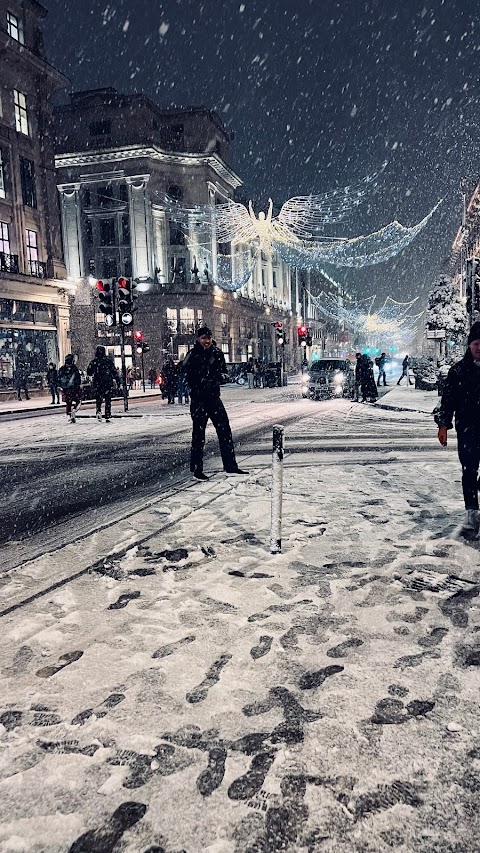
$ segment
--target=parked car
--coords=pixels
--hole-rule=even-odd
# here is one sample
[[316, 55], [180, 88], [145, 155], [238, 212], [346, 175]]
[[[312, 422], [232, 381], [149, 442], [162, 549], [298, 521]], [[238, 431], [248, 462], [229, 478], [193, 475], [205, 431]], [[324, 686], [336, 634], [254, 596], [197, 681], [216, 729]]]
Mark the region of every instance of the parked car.
[[321, 358], [311, 363], [307, 372], [302, 375], [302, 397], [316, 400], [341, 397], [353, 399], [355, 395], [355, 379], [354, 366], [349, 360], [340, 358]]

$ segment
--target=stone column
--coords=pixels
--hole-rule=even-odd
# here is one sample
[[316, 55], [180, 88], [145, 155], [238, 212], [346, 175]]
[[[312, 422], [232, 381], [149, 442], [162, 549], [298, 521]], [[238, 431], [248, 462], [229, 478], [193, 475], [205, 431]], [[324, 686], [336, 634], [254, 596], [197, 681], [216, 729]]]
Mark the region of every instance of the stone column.
[[153, 207], [152, 209], [154, 240], [154, 244], [155, 268], [159, 270], [157, 277], [157, 283], [162, 284], [168, 282], [170, 277], [170, 272], [168, 266], [167, 229], [165, 211], [159, 208]]
[[[217, 238], [214, 218], [212, 209], [212, 229], [211, 242], [212, 260], [210, 274], [211, 280], [216, 281], [218, 271], [217, 268]], [[215, 189], [209, 184], [209, 203], [214, 209], [215, 205]]]
[[80, 183], [59, 186], [63, 241], [66, 267], [70, 278], [79, 279], [85, 276], [81, 226], [81, 210], [79, 193]]
[[68, 305], [56, 305], [57, 321], [57, 328], [59, 357], [59, 363], [61, 366], [64, 362], [66, 355], [71, 352], [70, 339], [70, 310]]
[[133, 278], [142, 281], [153, 280], [152, 224], [151, 208], [149, 199], [147, 195], [147, 188], [150, 175], [130, 176], [125, 178], [128, 189], [132, 260], [132, 270]]

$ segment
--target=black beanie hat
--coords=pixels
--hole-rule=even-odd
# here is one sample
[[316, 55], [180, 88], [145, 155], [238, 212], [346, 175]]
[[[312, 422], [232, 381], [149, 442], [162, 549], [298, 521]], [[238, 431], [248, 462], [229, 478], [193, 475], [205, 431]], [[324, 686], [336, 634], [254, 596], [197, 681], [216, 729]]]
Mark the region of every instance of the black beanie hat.
[[212, 333], [211, 329], [207, 326], [205, 325], [197, 329], [196, 333], [196, 337], [198, 338], [202, 336], [212, 337]]
[[468, 344], [470, 344], [476, 340], [480, 340], [480, 322], [475, 322], [472, 326], [469, 333], [468, 338]]

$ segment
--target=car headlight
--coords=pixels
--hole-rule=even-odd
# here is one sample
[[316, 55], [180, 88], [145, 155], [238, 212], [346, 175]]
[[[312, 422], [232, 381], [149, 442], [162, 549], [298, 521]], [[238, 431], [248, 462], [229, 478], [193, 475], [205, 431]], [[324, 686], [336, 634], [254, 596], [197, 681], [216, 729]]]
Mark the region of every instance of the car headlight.
[[343, 382], [344, 378], [344, 373], [340, 371], [339, 372], [335, 374], [334, 379], [335, 383], [339, 383]]
[[334, 393], [338, 395], [342, 394], [343, 392], [343, 385], [339, 384], [338, 383], [335, 387]]

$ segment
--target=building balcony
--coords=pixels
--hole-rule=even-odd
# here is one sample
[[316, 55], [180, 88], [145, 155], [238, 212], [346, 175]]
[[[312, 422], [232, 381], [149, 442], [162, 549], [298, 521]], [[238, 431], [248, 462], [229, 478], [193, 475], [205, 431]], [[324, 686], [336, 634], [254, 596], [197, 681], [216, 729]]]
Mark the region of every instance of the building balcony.
[[14, 255], [2, 252], [0, 252], [0, 272], [14, 273], [19, 274], [19, 262], [18, 255]]
[[28, 260], [28, 274], [36, 278], [40, 278], [44, 279], [47, 278], [47, 264], [36, 260]]

